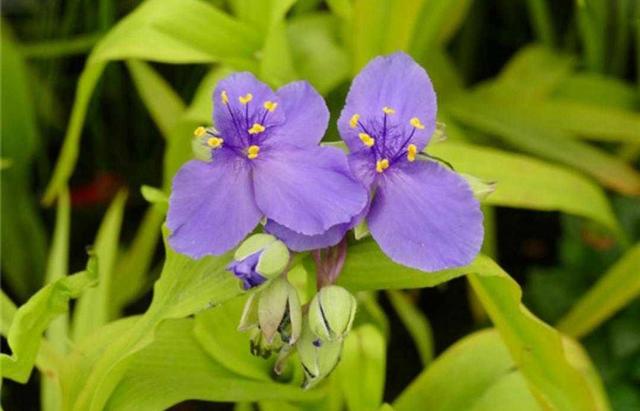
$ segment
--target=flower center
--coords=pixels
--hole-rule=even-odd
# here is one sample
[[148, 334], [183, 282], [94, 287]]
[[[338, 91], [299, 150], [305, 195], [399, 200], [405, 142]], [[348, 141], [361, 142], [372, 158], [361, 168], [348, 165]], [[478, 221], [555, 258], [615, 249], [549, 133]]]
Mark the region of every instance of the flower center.
[[[240, 95], [235, 103], [229, 97], [227, 90], [222, 90], [220, 94], [221, 103], [225, 106], [231, 119], [233, 127], [231, 130], [222, 130], [226, 133], [233, 133], [237, 138], [232, 146], [227, 140], [226, 146], [240, 155], [252, 160], [258, 157], [260, 150], [260, 146], [266, 136], [270, 126], [268, 123], [269, 115], [277, 109], [279, 103], [269, 100], [261, 102], [259, 106], [252, 110], [251, 105], [256, 103], [254, 100], [254, 95], [250, 92]], [[224, 141], [220, 136], [215, 135], [206, 142], [212, 148], [219, 148]]]
[[357, 129], [359, 139], [366, 148], [371, 151], [375, 159], [375, 168], [377, 173], [382, 173], [397, 161], [405, 157], [410, 162], [415, 161], [418, 153], [417, 145], [410, 143], [415, 134], [416, 130], [423, 130], [425, 126], [418, 117], [413, 117], [408, 121], [412, 131], [408, 131], [405, 125], [392, 122], [388, 117], [396, 115], [396, 109], [385, 105], [382, 109], [382, 116], [377, 118], [368, 119], [366, 123], [361, 120], [361, 115], [356, 113], [352, 115], [349, 121], [349, 126], [354, 129]]

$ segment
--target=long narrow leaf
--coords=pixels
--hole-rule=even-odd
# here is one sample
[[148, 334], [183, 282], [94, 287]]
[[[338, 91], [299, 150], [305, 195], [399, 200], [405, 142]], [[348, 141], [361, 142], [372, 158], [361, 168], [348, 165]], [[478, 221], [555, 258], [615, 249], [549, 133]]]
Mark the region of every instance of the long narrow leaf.
[[640, 243], [632, 248], [610, 269], [602, 277], [575, 305], [559, 322], [557, 327], [565, 333], [574, 337], [581, 337], [586, 335], [605, 321], [640, 294]]
[[97, 234], [94, 245], [95, 251], [99, 257], [99, 283], [97, 287], [87, 291], [78, 301], [73, 315], [73, 340], [79, 339], [110, 320], [111, 290], [117, 284], [113, 284], [113, 272], [118, 250], [120, 231], [122, 223], [127, 196], [126, 192], [120, 192], [112, 202], [104, 217]]
[[561, 411], [586, 410], [597, 410], [601, 409], [588, 380], [570, 361], [565, 350], [560, 333], [538, 319], [521, 304], [522, 291], [516, 282], [495, 263], [488, 261], [485, 269], [468, 276], [470, 283], [499, 332], [508, 348], [515, 363], [522, 372], [534, 394], [543, 407]]
[[622, 193], [633, 195], [640, 194], [640, 174], [626, 164], [601, 150], [578, 141], [573, 140], [560, 130], [544, 127], [532, 120], [526, 113], [507, 103], [490, 99], [483, 95], [464, 93], [447, 103], [444, 109], [453, 116], [464, 123], [490, 134], [495, 135], [510, 145], [527, 152], [571, 166], [593, 176], [605, 185]]

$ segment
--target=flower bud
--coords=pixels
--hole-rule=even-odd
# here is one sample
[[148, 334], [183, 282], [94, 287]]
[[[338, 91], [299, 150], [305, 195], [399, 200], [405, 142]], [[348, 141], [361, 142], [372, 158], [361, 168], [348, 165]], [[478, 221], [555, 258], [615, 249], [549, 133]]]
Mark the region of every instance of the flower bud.
[[258, 286], [267, 280], [274, 278], [281, 274], [285, 269], [289, 260], [289, 252], [285, 244], [268, 234], [255, 234], [244, 241], [237, 250], [234, 256], [234, 261], [226, 268], [230, 271], [237, 277], [242, 280], [243, 286], [245, 290]]
[[326, 341], [342, 340], [348, 333], [352, 326], [356, 312], [357, 304], [355, 297], [345, 289], [335, 285], [331, 285], [320, 289], [313, 299], [309, 307], [309, 322], [311, 330], [316, 336]]
[[496, 190], [496, 182], [488, 182], [483, 180], [479, 178], [468, 174], [460, 173], [461, 176], [465, 179], [472, 191], [477, 200], [483, 200]]
[[303, 328], [301, 337], [296, 345], [299, 358], [303, 367], [305, 377], [302, 386], [305, 389], [311, 388], [317, 384], [330, 374], [339, 362], [340, 356], [342, 349], [342, 341], [323, 341], [316, 336], [310, 329], [308, 322], [306, 322]]
[[302, 313], [300, 301], [296, 289], [284, 278], [279, 278], [275, 280], [261, 293], [258, 304], [258, 321], [262, 334], [267, 342], [271, 343], [277, 333], [283, 342], [291, 345], [295, 343], [300, 336], [302, 324]]

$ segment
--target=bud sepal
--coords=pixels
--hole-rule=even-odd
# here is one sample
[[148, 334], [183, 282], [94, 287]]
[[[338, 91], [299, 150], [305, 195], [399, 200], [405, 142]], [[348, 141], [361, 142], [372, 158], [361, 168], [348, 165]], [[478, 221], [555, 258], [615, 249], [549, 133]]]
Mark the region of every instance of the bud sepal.
[[326, 341], [341, 341], [349, 332], [353, 324], [357, 307], [357, 302], [354, 296], [341, 286], [331, 285], [320, 289], [311, 302], [309, 308], [309, 323], [311, 331], [318, 337]]

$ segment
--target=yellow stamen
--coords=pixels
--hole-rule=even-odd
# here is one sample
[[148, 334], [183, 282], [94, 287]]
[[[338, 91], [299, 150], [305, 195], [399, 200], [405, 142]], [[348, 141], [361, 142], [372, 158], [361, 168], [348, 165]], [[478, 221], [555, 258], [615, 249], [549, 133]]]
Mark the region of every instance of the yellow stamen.
[[414, 127], [418, 129], [424, 129], [425, 127], [417, 117], [414, 117], [410, 119], [410, 124]]
[[257, 134], [262, 133], [265, 129], [266, 128], [262, 125], [258, 123], [254, 123], [250, 129], [248, 131], [249, 134]]
[[272, 112], [277, 108], [278, 104], [277, 102], [269, 101], [265, 101], [263, 105], [264, 107], [267, 111]]
[[363, 144], [368, 147], [372, 147], [375, 143], [375, 139], [366, 133], [359, 133], [359, 137]]
[[349, 123], [351, 128], [355, 128], [357, 126], [360, 116], [359, 114], [355, 114], [350, 118], [350, 122]]
[[245, 105], [249, 103], [253, 98], [253, 96], [251, 93], [247, 93], [245, 96], [241, 96], [238, 98], [241, 104]]
[[249, 159], [253, 159], [257, 158], [259, 151], [260, 151], [260, 147], [256, 145], [252, 145], [248, 148], [247, 152], [247, 156]]
[[204, 127], [200, 126], [195, 129], [193, 133], [194, 137], [199, 137], [203, 136], [206, 132], [206, 130]]
[[387, 159], [381, 159], [383, 160], [378, 160], [376, 164], [376, 171], [379, 173], [381, 173], [388, 168], [389, 168], [389, 160]]
[[417, 152], [417, 148], [416, 145], [410, 143], [407, 149], [407, 155], [408, 161], [412, 162], [415, 161]]
[[395, 113], [395, 110], [392, 108], [386, 106], [382, 109], [384, 113], [390, 115]]
[[225, 141], [221, 138], [216, 137], [212, 137], [207, 140], [207, 142], [208, 146], [215, 149], [215, 148], [219, 148], [223, 143]]
[[228, 104], [229, 100], [226, 90], [223, 90], [220, 95], [222, 103], [227, 104]]

